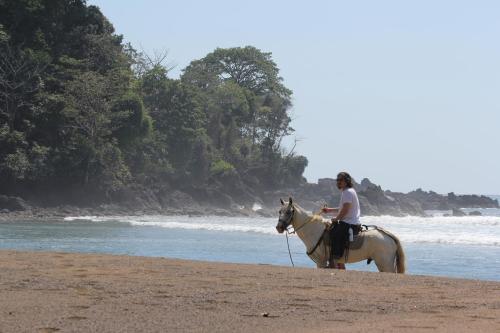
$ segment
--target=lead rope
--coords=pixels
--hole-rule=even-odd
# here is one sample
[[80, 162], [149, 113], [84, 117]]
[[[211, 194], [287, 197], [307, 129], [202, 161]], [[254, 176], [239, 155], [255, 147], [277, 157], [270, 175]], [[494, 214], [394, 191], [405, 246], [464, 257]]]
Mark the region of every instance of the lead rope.
[[286, 236], [287, 244], [289, 255], [291, 261], [292, 267], [294, 267], [294, 263], [291, 255], [290, 246], [289, 248], [288, 233], [289, 233], [287, 229], [286, 231]]
[[[294, 229], [291, 233], [287, 228], [286, 231], [286, 236], [287, 246], [292, 267], [294, 267], [294, 263], [292, 258], [289, 244], [288, 235], [289, 234], [295, 234], [297, 230], [301, 229], [303, 227], [308, 223], [312, 221], [315, 215], [320, 215], [322, 212], [322, 210], [321, 210], [316, 214], [313, 213], [313, 217], [310, 219], [296, 230]], [[320, 242], [323, 237], [323, 234], [320, 239]], [[327, 207], [326, 203], [323, 207]], [[318, 243], [319, 245], [319, 242]], [[316, 246], [317, 248], [317, 245]]]

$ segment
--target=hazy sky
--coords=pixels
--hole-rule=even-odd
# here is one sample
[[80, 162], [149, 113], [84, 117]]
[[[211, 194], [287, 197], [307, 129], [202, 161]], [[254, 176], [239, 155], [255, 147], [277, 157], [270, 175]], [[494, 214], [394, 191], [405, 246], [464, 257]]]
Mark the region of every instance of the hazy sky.
[[334, 177], [338, 171], [347, 170], [358, 181], [365, 177], [387, 189], [406, 192], [418, 188], [440, 192], [495, 194], [500, 192], [500, 1], [315, 1], [255, 1], [215, 0], [206, 1], [114, 0], [89, 0], [88, 4], [98, 5], [125, 40], [147, 51], [168, 49], [170, 62], [177, 66], [171, 73], [174, 78], [193, 60], [201, 58], [218, 47], [222, 48], [251, 45], [272, 54], [287, 87], [293, 90], [294, 137], [300, 140], [296, 150], [310, 161], [304, 175], [311, 183], [322, 177]]

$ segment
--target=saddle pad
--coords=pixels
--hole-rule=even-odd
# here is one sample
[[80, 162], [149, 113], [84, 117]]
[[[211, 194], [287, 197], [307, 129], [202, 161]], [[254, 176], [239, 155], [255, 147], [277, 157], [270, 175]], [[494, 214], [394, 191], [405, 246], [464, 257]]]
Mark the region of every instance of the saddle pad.
[[349, 249], [354, 250], [360, 249], [362, 246], [364, 241], [364, 237], [365, 231], [362, 231], [355, 236], [354, 235], [353, 242], [349, 242]]

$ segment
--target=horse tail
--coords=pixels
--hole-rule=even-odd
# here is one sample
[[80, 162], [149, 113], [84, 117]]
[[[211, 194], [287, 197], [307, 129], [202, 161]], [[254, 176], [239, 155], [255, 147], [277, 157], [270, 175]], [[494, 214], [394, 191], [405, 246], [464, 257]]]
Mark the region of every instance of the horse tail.
[[386, 234], [394, 240], [397, 246], [396, 253], [396, 272], [399, 273], [404, 274], [406, 270], [406, 262], [405, 253], [399, 240], [395, 235], [388, 231], [382, 228], [378, 227], [376, 228]]
[[397, 273], [399, 273], [404, 274], [406, 270], [406, 260], [404, 251], [399, 240], [400, 239], [394, 238], [395, 241], [397, 245], [396, 258], [396, 263]]

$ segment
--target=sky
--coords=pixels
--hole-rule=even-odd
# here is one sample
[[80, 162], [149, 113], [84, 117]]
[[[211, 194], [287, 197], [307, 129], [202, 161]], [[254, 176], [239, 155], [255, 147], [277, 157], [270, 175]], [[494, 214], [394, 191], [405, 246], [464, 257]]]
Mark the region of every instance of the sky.
[[248, 1], [222, 0], [199, 1], [123, 0], [88, 0], [88, 4], [97, 5], [127, 42], [147, 52], [168, 50], [169, 63], [176, 66], [171, 72], [171, 78], [178, 78], [181, 72], [191, 61], [200, 59], [218, 47], [225, 48], [251, 45], [271, 54], [280, 69], [284, 85], [293, 91], [292, 126], [296, 131], [284, 144], [290, 149], [298, 139], [295, 152], [308, 158], [309, 164], [304, 174], [309, 182], [316, 182], [318, 178], [333, 177], [340, 171], [348, 171], [358, 182], [365, 177], [391, 191], [408, 192], [418, 188], [445, 194], [451, 192], [462, 194], [500, 194], [500, 1], [425, 1], [328, 1], [260, 0]]

